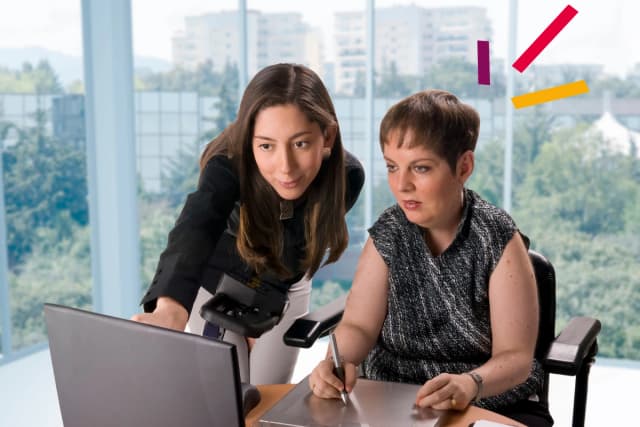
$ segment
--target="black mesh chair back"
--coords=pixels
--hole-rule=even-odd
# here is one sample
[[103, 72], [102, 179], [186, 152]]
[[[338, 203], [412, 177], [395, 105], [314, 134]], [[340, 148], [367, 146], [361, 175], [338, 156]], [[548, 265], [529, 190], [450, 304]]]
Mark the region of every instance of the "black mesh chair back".
[[[536, 359], [542, 362], [544, 360], [555, 337], [556, 297], [556, 284], [555, 271], [551, 263], [543, 256], [537, 252], [529, 249], [529, 255], [533, 268], [537, 284], [539, 307], [539, 329], [535, 352]], [[542, 402], [547, 403], [548, 399], [548, 394], [549, 372], [545, 370], [544, 383], [539, 397]]]

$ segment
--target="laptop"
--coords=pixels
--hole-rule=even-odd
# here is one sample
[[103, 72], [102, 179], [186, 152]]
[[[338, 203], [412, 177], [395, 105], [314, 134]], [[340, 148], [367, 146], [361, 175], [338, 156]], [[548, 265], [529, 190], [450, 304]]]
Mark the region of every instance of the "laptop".
[[172, 427], [179, 426], [244, 427], [244, 422], [236, 346], [212, 339], [58, 305], [45, 304], [44, 310], [48, 331], [50, 351], [62, 418], [66, 427], [87, 426], [97, 427], [116, 426], [121, 427], [136, 426]]
[[274, 427], [281, 426], [294, 427], [298, 426], [319, 427], [333, 426], [350, 427], [386, 427], [390, 426], [435, 427], [443, 412], [424, 408], [413, 408], [415, 397], [420, 385], [359, 379], [349, 396], [349, 403], [345, 406], [340, 399], [324, 399], [316, 397], [310, 390], [307, 377], [297, 385], [271, 409], [261, 416], [257, 426], [262, 427]]

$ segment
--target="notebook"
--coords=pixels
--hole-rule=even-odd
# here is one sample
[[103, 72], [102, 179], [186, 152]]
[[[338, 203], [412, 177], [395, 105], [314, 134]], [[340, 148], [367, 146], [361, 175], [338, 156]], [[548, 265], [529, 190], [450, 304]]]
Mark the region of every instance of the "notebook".
[[442, 412], [428, 409], [414, 409], [413, 404], [420, 385], [367, 380], [359, 378], [349, 397], [349, 403], [345, 406], [340, 399], [324, 399], [314, 396], [310, 390], [307, 377], [272, 408], [264, 414], [256, 425], [260, 427], [297, 426], [323, 427], [328, 426], [355, 427], [401, 427], [406, 426], [435, 427]]
[[164, 427], [187, 426], [230, 427], [245, 426], [242, 411], [240, 380], [235, 346], [212, 339], [58, 305], [46, 304], [44, 310], [48, 331], [51, 356], [62, 419], [66, 427], [85, 426], [145, 426]]

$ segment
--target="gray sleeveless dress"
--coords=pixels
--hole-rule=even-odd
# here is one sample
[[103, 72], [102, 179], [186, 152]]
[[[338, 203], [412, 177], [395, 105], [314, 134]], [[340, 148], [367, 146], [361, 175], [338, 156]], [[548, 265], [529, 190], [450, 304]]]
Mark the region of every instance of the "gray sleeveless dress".
[[[488, 286], [490, 276], [497, 264], [506, 245], [518, 230], [513, 220], [506, 212], [489, 204], [472, 191], [465, 190], [463, 214], [454, 242], [441, 254], [434, 258], [424, 240], [422, 227], [408, 221], [400, 207], [395, 205], [385, 210], [369, 231], [376, 248], [389, 268], [389, 292], [387, 312], [378, 341], [363, 363], [364, 375], [370, 379], [421, 384], [441, 373], [460, 373], [469, 371], [486, 362], [491, 357], [491, 333], [489, 311]], [[535, 359], [529, 377], [524, 383], [499, 395], [482, 399], [475, 404], [494, 411], [536, 394], [540, 388], [543, 374], [540, 364]]]

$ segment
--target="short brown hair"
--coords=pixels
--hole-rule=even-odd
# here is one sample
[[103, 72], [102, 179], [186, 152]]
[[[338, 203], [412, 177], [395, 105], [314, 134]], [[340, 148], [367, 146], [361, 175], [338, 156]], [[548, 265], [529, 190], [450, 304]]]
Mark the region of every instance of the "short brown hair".
[[382, 151], [389, 141], [390, 133], [399, 131], [399, 146], [403, 145], [404, 140], [408, 133], [412, 135], [412, 140], [408, 142], [409, 147], [421, 145], [435, 152], [447, 161], [452, 171], [455, 171], [457, 161], [460, 155], [469, 150], [474, 151], [477, 142], [480, 121], [478, 113], [475, 109], [459, 100], [455, 95], [443, 90], [426, 90], [414, 94], [402, 100], [391, 107], [385, 115], [380, 126], [380, 143]]

